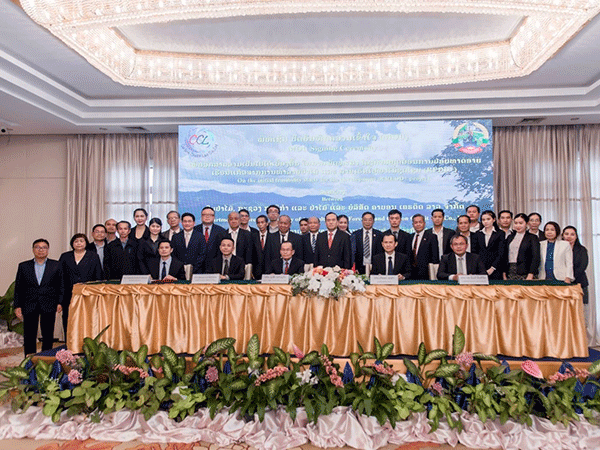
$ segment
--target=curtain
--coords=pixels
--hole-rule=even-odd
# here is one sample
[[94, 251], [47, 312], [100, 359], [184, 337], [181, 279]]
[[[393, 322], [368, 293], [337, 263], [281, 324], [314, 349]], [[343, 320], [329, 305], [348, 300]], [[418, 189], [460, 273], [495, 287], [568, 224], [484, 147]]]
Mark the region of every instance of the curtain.
[[165, 218], [168, 210], [177, 208], [177, 138], [175, 134], [166, 135], [120, 134], [118, 135], [82, 135], [69, 137], [67, 141], [68, 162], [67, 201], [67, 240], [77, 231], [89, 234], [96, 223], [103, 223], [109, 218], [128, 221], [133, 224], [133, 210], [140, 207], [144, 208], [153, 216], [160, 217], [163, 221], [163, 229], [167, 229]]
[[592, 345], [598, 343], [597, 338], [600, 334], [595, 304], [594, 288], [596, 284], [593, 257], [595, 248], [600, 248], [600, 223], [592, 219], [600, 214], [600, 175], [600, 125], [583, 125], [585, 126], [499, 127], [494, 129], [495, 190], [498, 210], [508, 209], [516, 213], [522, 212], [526, 213], [537, 212], [542, 216], [542, 225], [552, 219], [562, 226], [571, 225], [577, 227], [580, 240], [588, 250], [591, 259], [588, 268], [590, 303], [587, 312], [588, 336]]

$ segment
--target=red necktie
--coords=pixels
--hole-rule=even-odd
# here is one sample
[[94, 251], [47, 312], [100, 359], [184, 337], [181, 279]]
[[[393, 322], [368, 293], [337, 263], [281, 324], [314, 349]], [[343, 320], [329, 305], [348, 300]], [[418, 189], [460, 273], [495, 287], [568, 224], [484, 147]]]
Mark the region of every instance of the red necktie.
[[264, 235], [265, 234], [261, 235], [261, 249], [265, 250], [264, 249]]
[[209, 238], [209, 228], [207, 227], [205, 227], [205, 231], [204, 238], [205, 236], [205, 240], [208, 244]]
[[289, 267], [289, 263], [287, 260], [285, 263], [285, 274], [288, 274]]
[[333, 239], [333, 232], [329, 232], [328, 245], [329, 248], [331, 248]]

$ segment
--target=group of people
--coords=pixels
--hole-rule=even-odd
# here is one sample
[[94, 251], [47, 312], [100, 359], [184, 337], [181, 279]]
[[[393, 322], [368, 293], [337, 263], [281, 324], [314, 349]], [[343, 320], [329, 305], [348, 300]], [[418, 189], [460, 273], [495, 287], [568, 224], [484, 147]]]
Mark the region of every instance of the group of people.
[[148, 213], [140, 207], [133, 212], [134, 226], [129, 222], [110, 219], [93, 227], [91, 242], [84, 233], [75, 233], [70, 242], [72, 250], [62, 254], [58, 261], [48, 259], [49, 242], [42, 238], [33, 243], [34, 259], [21, 263], [17, 272], [14, 301], [15, 311], [25, 324], [25, 354], [34, 353], [38, 319], [41, 324], [43, 350], [52, 348], [55, 314], [62, 311], [65, 334], [67, 329], [68, 311], [74, 284], [88, 281], [121, 279], [124, 275], [147, 274], [155, 280], [169, 281], [182, 280], [194, 273], [217, 273], [224, 280], [259, 279], [265, 274], [295, 274], [303, 272], [307, 264], [315, 266], [338, 266], [361, 273], [396, 275], [399, 279], [430, 280], [431, 267], [437, 267], [437, 279], [455, 281], [460, 274], [486, 274], [492, 279], [524, 280], [549, 279], [580, 283], [587, 303], [587, 250], [580, 244], [575, 227], [568, 226], [563, 229], [555, 222], [547, 222], [541, 231], [541, 216], [537, 213], [513, 215], [512, 211], [502, 210], [497, 217], [491, 210], [481, 212], [479, 206], [471, 205], [457, 219], [455, 228], [444, 227], [445, 214], [441, 208], [431, 211], [432, 228], [425, 229], [426, 218], [421, 214], [412, 215], [413, 234], [401, 229], [402, 213], [395, 208], [388, 212], [389, 229], [383, 232], [374, 228], [375, 216], [370, 211], [362, 214], [360, 229], [350, 232], [347, 217], [330, 212], [324, 216], [325, 230], [321, 231], [321, 221], [317, 216], [299, 220], [300, 233], [290, 231], [292, 220], [288, 215], [281, 215], [278, 205], [268, 205], [266, 213], [255, 218], [256, 228], [250, 226], [250, 213], [245, 209], [228, 213], [228, 229], [215, 224], [215, 210], [208, 206], [201, 210], [201, 222], [197, 224], [195, 214], [170, 211], [166, 217], [169, 228], [163, 232], [160, 218], [148, 219]]

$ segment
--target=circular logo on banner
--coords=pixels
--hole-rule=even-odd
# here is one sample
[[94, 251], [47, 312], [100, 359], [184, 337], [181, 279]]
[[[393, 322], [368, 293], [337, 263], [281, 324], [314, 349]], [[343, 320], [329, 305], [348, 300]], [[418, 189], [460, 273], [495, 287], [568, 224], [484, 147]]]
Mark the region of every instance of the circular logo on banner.
[[479, 153], [487, 147], [489, 143], [489, 132], [484, 126], [476, 122], [465, 122], [465, 123], [456, 127], [453, 133], [452, 143], [457, 150], [466, 154], [474, 154]]
[[186, 135], [183, 143], [183, 147], [186, 152], [192, 156], [201, 157], [206, 157], [215, 152], [218, 147], [214, 133], [204, 128], [198, 128], [190, 128]]

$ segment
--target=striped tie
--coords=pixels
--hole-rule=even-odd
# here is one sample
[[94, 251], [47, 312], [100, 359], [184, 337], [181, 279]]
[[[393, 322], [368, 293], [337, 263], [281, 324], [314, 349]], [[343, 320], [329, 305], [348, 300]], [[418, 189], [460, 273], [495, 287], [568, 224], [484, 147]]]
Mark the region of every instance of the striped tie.
[[363, 244], [363, 254], [364, 258], [370, 258], [370, 245], [369, 232], [368, 229], [365, 233], [364, 243]]

